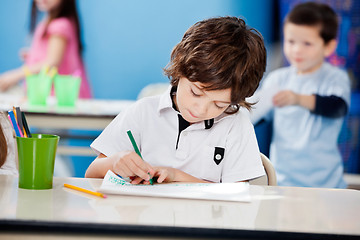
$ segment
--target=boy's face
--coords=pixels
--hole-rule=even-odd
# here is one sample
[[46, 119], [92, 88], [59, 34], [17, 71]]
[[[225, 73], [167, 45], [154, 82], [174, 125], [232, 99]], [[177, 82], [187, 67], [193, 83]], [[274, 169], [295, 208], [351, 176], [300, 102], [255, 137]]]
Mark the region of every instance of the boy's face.
[[324, 42], [320, 35], [320, 27], [316, 26], [297, 25], [292, 23], [286, 23], [284, 27], [284, 53], [290, 64], [297, 68], [299, 74], [303, 74], [310, 73], [317, 70], [321, 66], [323, 62], [325, 57], [329, 56], [328, 46]]
[[216, 90], [210, 91], [206, 91], [202, 89], [202, 85], [198, 82], [192, 82], [185, 78], [180, 78], [177, 89], [176, 97], [174, 101], [179, 111], [184, 119], [190, 123], [194, 123], [214, 118], [218, 116], [224, 112], [228, 108], [231, 103], [231, 89]]

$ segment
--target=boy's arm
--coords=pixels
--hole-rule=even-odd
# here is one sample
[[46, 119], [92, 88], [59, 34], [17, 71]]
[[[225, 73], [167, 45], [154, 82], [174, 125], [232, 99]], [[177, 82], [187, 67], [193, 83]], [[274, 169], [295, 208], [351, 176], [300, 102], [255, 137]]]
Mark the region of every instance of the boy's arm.
[[315, 95], [316, 98], [315, 103], [315, 107], [312, 113], [331, 118], [335, 118], [342, 117], [346, 115], [348, 111], [348, 106], [344, 99], [340, 97], [332, 95], [330, 96], [323, 96]]
[[290, 90], [285, 90], [278, 92], [273, 98], [273, 102], [274, 106], [278, 107], [282, 107], [290, 105], [298, 105], [303, 107], [311, 111], [315, 110], [315, 96], [313, 95], [303, 95], [297, 94], [294, 92]]
[[151, 166], [141, 159], [138, 154], [132, 151], [121, 151], [123, 152], [118, 152], [108, 157], [104, 154], [100, 154], [90, 165], [85, 173], [85, 177], [92, 178], [103, 178], [106, 174], [108, 170], [112, 170], [114, 173], [118, 174], [123, 177], [130, 177], [137, 176], [142, 180], [148, 181], [150, 177], [149, 174], [153, 175], [154, 171]]
[[348, 107], [344, 99], [340, 97], [333, 95], [329, 96], [311, 95], [305, 95], [297, 94], [289, 90], [285, 90], [280, 92], [274, 96], [273, 101], [275, 106], [280, 107], [291, 105], [298, 105], [303, 107], [309, 110], [314, 114], [320, 115], [326, 117], [333, 118], [342, 117], [346, 115], [348, 111]]
[[154, 177], [157, 177], [157, 183], [170, 182], [184, 182], [203, 183], [209, 183], [209, 181], [207, 181], [197, 178], [178, 169], [173, 168], [169, 167], [154, 167], [155, 172]]
[[[154, 167], [154, 173], [155, 171], [154, 177], [157, 177], [157, 183], [168, 182], [189, 182], [204, 183], [208, 183], [210, 182], [195, 177], [180, 170], [174, 168], [166, 167]], [[114, 164], [117, 158], [112, 157], [108, 157], [104, 154], [100, 154], [90, 165], [86, 171], [85, 176], [87, 178], [103, 178], [106, 174], [108, 170], [114, 171]], [[145, 179], [143, 178], [137, 177], [133, 179], [133, 183], [136, 184], [140, 183]]]
[[298, 95], [298, 100], [297, 104], [311, 111], [314, 111], [316, 103], [316, 99], [314, 95]]
[[103, 178], [109, 169], [112, 169], [113, 163], [113, 161], [105, 156], [105, 155], [101, 153], [89, 166], [85, 174], [85, 178]]

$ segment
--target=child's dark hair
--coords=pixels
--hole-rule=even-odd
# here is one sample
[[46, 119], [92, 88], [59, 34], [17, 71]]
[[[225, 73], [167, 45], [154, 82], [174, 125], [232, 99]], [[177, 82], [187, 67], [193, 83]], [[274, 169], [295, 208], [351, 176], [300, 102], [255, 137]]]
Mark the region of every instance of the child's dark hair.
[[326, 44], [337, 37], [338, 23], [337, 15], [332, 8], [325, 4], [313, 2], [307, 2], [300, 4], [296, 5], [290, 12], [285, 19], [285, 23], [292, 23], [298, 25], [316, 26], [320, 26], [320, 35]]
[[[80, 24], [77, 12], [76, 5], [76, 1], [74, 0], [62, 0], [58, 8], [57, 8], [53, 11], [49, 12], [49, 19], [45, 28], [46, 29], [47, 29], [48, 24], [53, 20], [57, 18], [64, 17], [71, 19], [75, 23], [76, 31], [78, 42], [79, 53], [81, 53], [83, 49], [80, 36]], [[35, 1], [33, 0], [31, 10], [30, 28], [30, 32], [33, 33], [35, 29], [37, 22], [38, 12]], [[47, 31], [45, 30], [43, 36], [44, 37], [45, 36]]]
[[7, 156], [7, 143], [5, 135], [1, 125], [0, 123], [0, 167], [4, 164]]
[[180, 43], [175, 46], [172, 52], [170, 64], [163, 70], [169, 78], [173, 86], [177, 86], [180, 78], [184, 77], [193, 82], [199, 82], [203, 85], [205, 90], [218, 90], [231, 88], [231, 101], [232, 105], [226, 111], [228, 114], [238, 112], [240, 106], [250, 109], [252, 104], [245, 101], [245, 98], [252, 96], [257, 88], [266, 68], [266, 51], [262, 36], [257, 30], [248, 27], [242, 19], [235, 17], [219, 17], [201, 21], [195, 24], [186, 31]]

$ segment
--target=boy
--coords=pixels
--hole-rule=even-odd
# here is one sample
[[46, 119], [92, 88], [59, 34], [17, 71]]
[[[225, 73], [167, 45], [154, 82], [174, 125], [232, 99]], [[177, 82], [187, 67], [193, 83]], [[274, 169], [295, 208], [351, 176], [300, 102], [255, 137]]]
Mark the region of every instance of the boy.
[[[254, 93], [263, 75], [266, 65], [266, 52], [261, 35], [255, 29], [249, 29], [243, 20], [235, 17], [219, 17], [198, 22], [187, 31], [178, 45], [173, 49], [170, 63], [165, 70], [166, 75], [170, 78], [171, 86], [163, 95], [141, 99], [126, 111], [119, 114], [90, 146], [100, 154], [87, 169], [85, 177], [103, 177], [109, 169], [123, 177], [130, 177], [133, 184], [148, 184], [151, 177], [157, 177], [157, 182], [231, 182], [244, 181], [264, 175], [264, 171], [253, 127], [246, 114], [238, 111], [241, 106], [250, 109], [251, 105], [244, 100]], [[128, 129], [132, 131], [144, 161], [135, 153], [127, 134]]]
[[[348, 110], [350, 102], [350, 82], [346, 73], [324, 61], [337, 47], [336, 37], [338, 25], [336, 13], [327, 5], [313, 2], [308, 2], [295, 6], [285, 19], [284, 26], [284, 53], [291, 66], [275, 70], [265, 79], [261, 89], [251, 99], [260, 100], [254, 108], [252, 119], [254, 124], [263, 117], [269, 110], [273, 110], [273, 135], [270, 150], [270, 158], [274, 163], [277, 174], [278, 185], [291, 186], [341, 188], [347, 187], [343, 178], [343, 169], [341, 157], [337, 145], [337, 141], [344, 117]], [[269, 109], [265, 109], [269, 102], [273, 104]]]

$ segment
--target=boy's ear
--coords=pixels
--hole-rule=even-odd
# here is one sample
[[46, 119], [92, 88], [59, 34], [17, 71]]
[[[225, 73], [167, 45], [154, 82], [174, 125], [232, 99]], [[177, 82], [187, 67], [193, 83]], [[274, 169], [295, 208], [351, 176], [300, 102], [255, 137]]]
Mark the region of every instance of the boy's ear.
[[330, 41], [325, 45], [325, 57], [329, 57], [336, 49], [337, 45], [337, 41], [334, 39]]

